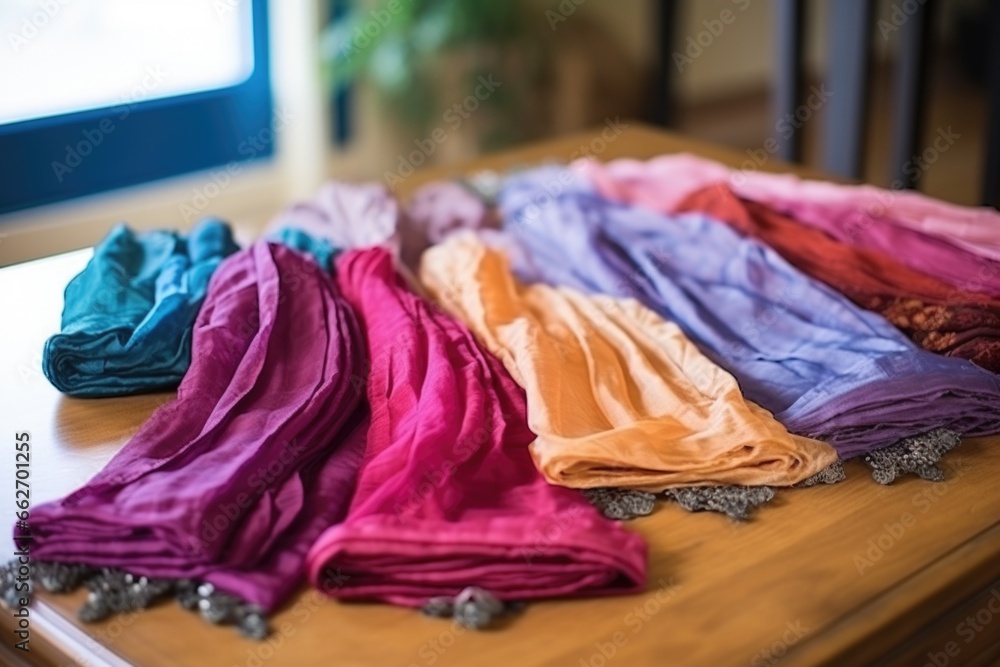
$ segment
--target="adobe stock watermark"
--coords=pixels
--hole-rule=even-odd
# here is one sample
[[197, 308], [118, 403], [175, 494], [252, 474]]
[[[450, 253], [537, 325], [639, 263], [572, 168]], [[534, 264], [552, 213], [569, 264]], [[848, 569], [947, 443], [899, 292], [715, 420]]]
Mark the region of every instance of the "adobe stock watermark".
[[966, 470], [966, 465], [961, 458], [941, 463], [950, 474], [946, 480], [939, 482], [933, 482], [913, 495], [910, 502], [920, 513], [902, 512], [895, 521], [883, 524], [883, 530], [876, 536], [867, 541], [865, 551], [854, 555], [852, 561], [861, 577], [881, 560], [888, 551], [905, 539], [906, 534], [919, 522], [920, 516], [928, 513], [964, 474]]
[[[930, 145], [918, 154], [911, 156], [903, 166], [903, 172], [914, 182], [934, 165], [962, 136], [952, 130], [952, 125], [945, 127], [938, 127], [935, 136]], [[878, 189], [876, 201], [865, 208], [866, 216], [855, 216], [844, 227], [846, 235], [853, 243], [868, 230], [876, 219], [884, 215], [895, 200], [896, 192], [904, 190], [906, 184], [901, 179], [894, 179], [888, 189]]]
[[740, 324], [740, 332], [743, 341], [732, 343], [731, 352], [737, 356], [749, 343], [758, 341], [789, 311], [795, 311], [806, 295], [810, 286], [808, 282], [798, 281], [790, 288], [785, 288], [762, 309], [755, 312], [753, 316]]
[[38, 35], [60, 12], [63, 7], [69, 4], [73, 0], [40, 0], [37, 4], [39, 9], [23, 19], [18, 32], [9, 31], [7, 37], [12, 49], [16, 53]]
[[27, 384], [36, 379], [44, 379], [44, 373], [42, 365], [42, 356], [40, 351], [35, 350], [28, 359], [22, 359], [17, 368], [18, 373], [24, 383]]
[[520, 549], [521, 555], [527, 564], [531, 565], [536, 557], [544, 557], [553, 547], [566, 531], [571, 530], [581, 517], [591, 517], [592, 511], [583, 504], [569, 508], [566, 512], [554, 514], [546, 524], [535, 529], [534, 533], [528, 536], [532, 546], [525, 545]]
[[551, 9], [546, 10], [545, 15], [551, 31], [555, 31], [560, 23], [567, 21], [570, 16], [575, 13], [576, 9], [580, 6], [584, 4], [587, 0], [561, 0], [557, 8], [558, 12]]
[[754, 656], [750, 661], [751, 667], [770, 667], [778, 663], [786, 654], [789, 648], [796, 644], [812, 630], [803, 626], [802, 621], [797, 619], [794, 623], [790, 621], [785, 623], [785, 628], [780, 638]]
[[570, 162], [580, 159], [598, 156], [606, 150], [609, 144], [614, 143], [629, 126], [629, 124], [621, 121], [619, 115], [612, 118], [604, 118], [604, 126], [599, 135], [587, 142], [578, 146], [569, 156]]
[[359, 53], [369, 47], [373, 42], [392, 21], [394, 17], [398, 15], [403, 11], [405, 4], [412, 4], [413, 0], [389, 0], [384, 7], [374, 8], [369, 11], [370, 18], [363, 23], [355, 27], [350, 39], [343, 42], [339, 49], [339, 54], [349, 62]]
[[[538, 220], [542, 212], [543, 207], [551, 203], [571, 185], [576, 182], [576, 177], [572, 169], [561, 169], [557, 178], [548, 180], [542, 184], [543, 191], [533, 196], [527, 205], [523, 206], [510, 216], [510, 224], [513, 230]], [[599, 134], [589, 141], [578, 146], [569, 157], [570, 162], [579, 159], [599, 156], [628, 129], [629, 124], [621, 121], [617, 115], [614, 119], [605, 118], [604, 127]]]
[[416, 662], [410, 663], [409, 667], [419, 667], [423, 665], [430, 666], [435, 664], [459, 639], [469, 631], [466, 627], [452, 619], [448, 628], [439, 633], [437, 637], [425, 641], [418, 649], [417, 654], [421, 660], [420, 664]]
[[[109, 619], [103, 627], [96, 627], [81, 638], [91, 651], [98, 651], [110, 649], [140, 615], [139, 609], [119, 612]], [[98, 667], [108, 664], [99, 658], [80, 655], [73, 660], [72, 667]]]
[[288, 468], [297, 466], [307, 451], [305, 446], [294, 439], [283, 444], [280, 455], [272, 460], [266, 465], [259, 465], [243, 480], [241, 492], [229, 495], [228, 502], [220, 502], [216, 507], [214, 513], [206, 513], [196, 532], [187, 536], [187, 548], [190, 553], [202, 556], [210, 554], [209, 546], [221, 537], [226, 537], [230, 528], [238, 523], [244, 513], [253, 509], [276, 481], [284, 478]]
[[219, 21], [223, 20], [228, 16], [233, 13], [244, 0], [213, 0], [213, 8]]
[[393, 511], [400, 523], [404, 523], [417, 512], [436, 491], [442, 488], [455, 472], [475, 454], [489, 438], [489, 432], [485, 427], [480, 427], [471, 435], [471, 439], [458, 443], [451, 456], [443, 461], [438, 468], [431, 470], [426, 470], [422, 476], [419, 484], [405, 500], [394, 505]]
[[[1000, 613], [1000, 587], [989, 590], [990, 596], [983, 606], [974, 614], [968, 616], [957, 624], [955, 628], [955, 633], [964, 640], [964, 644], [967, 645], [974, 641], [979, 634], [986, 630]], [[956, 641], [947, 641], [940, 651], [931, 651], [926, 654], [928, 659], [923, 667], [947, 667], [953, 660], [961, 654], [963, 646]]]
[[984, 293], [988, 287], [994, 282], [1000, 270], [997, 263], [977, 256], [976, 260], [978, 267], [975, 277], [965, 281], [950, 292], [947, 297], [946, 303], [951, 306], [961, 305], [967, 302], [969, 298]]
[[925, 4], [926, 0], [905, 0], [901, 3], [892, 3], [889, 19], [880, 18], [877, 22], [877, 27], [883, 39], [887, 41], [892, 33], [898, 31], [918, 10], [921, 6]]
[[328, 597], [331, 592], [343, 587], [351, 577], [342, 573], [340, 569], [327, 568], [323, 573], [323, 578], [316, 586], [303, 593], [289, 610], [287, 617], [291, 620], [284, 620], [264, 639], [247, 649], [244, 660], [240, 663], [233, 663], [233, 667], [262, 667], [278, 654], [288, 640], [292, 638], [301, 627], [305, 625], [320, 608], [329, 602]]
[[[946, 128], [938, 128], [935, 137], [929, 146], [920, 153], [911, 156], [903, 166], [903, 173], [915, 180], [937, 162], [941, 155], [949, 150], [962, 135], [953, 131], [950, 125]], [[903, 184], [898, 181], [893, 181], [899, 185], [898, 189], [902, 189]]]
[[[722, 10], [717, 18], [701, 21], [704, 28], [694, 36], [688, 35], [684, 52], [674, 51], [671, 57], [679, 73], [683, 73], [684, 67], [691, 64], [713, 45], [716, 39], [721, 36], [727, 26], [733, 24], [737, 18], [737, 14], [734, 10], [727, 8]], [[751, 5], [751, 0], [731, 0], [740, 12], [744, 11]]]
[[648, 595], [642, 603], [634, 606], [623, 618], [622, 623], [625, 629], [616, 631], [608, 639], [594, 642], [594, 652], [588, 657], [579, 659], [578, 663], [579, 667], [604, 667], [619, 654], [622, 648], [626, 646], [632, 638], [640, 633], [646, 626], [677, 594], [680, 589], [672, 577], [667, 580], [662, 578], [658, 580], [659, 586], [656, 591]]
[[50, 165], [57, 180], [62, 183], [64, 178], [82, 165], [86, 157], [92, 154], [117, 127], [114, 117], [119, 122], [124, 121], [139, 103], [146, 99], [170, 74], [157, 66], [146, 66], [145, 76], [133, 87], [128, 96], [118, 100], [119, 106], [114, 109], [109, 116], [104, 117], [92, 127], [81, 131], [81, 139], [75, 144], [65, 146], [65, 156], [62, 162], [54, 160]]
[[237, 153], [245, 157], [240, 160], [233, 160], [226, 164], [224, 168], [210, 170], [208, 182], [199, 187], [192, 188], [192, 199], [179, 205], [178, 210], [186, 223], [200, 216], [210, 205], [231, 184], [233, 177], [242, 173], [244, 166], [273, 145], [276, 136], [284, 130], [296, 116], [283, 108], [275, 111], [268, 126], [262, 128], [254, 134], [247, 136], [237, 147]]
[[746, 150], [748, 159], [743, 161], [738, 170], [732, 173], [731, 180], [738, 187], [746, 183], [747, 174], [756, 172], [768, 162], [772, 156], [780, 150], [781, 145], [777, 137], [787, 140], [819, 111], [835, 93], [826, 88], [825, 83], [817, 87], [811, 86], [810, 93], [805, 102], [793, 112], [789, 112], [775, 123], [775, 134], [766, 139], [760, 148]]
[[482, 102], [486, 100], [503, 84], [499, 81], [495, 81], [492, 74], [477, 77], [478, 84], [469, 96], [455, 103], [442, 114], [442, 121], [448, 126], [448, 130], [441, 126], [435, 127], [427, 137], [413, 140], [415, 148], [408, 154], [398, 154], [398, 168], [394, 172], [384, 171], [384, 178], [387, 186], [392, 191], [407, 178], [413, 174], [416, 168], [424, 164], [449, 137], [449, 131], [457, 131], [470, 116], [479, 109]]

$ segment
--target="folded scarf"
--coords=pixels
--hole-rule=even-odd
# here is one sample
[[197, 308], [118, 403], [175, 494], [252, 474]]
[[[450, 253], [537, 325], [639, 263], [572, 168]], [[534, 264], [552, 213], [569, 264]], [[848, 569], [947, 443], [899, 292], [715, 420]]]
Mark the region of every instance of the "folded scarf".
[[484, 345], [502, 360], [516, 381], [527, 390], [529, 425], [539, 436], [531, 448], [537, 465], [551, 483], [580, 488], [619, 487], [657, 491], [679, 486], [719, 485], [790, 486], [816, 474], [836, 461], [836, 453], [828, 444], [790, 435], [768, 412], [744, 400], [733, 377], [703, 356], [675, 325], [665, 321], [635, 301], [587, 296], [574, 290], [537, 285], [523, 286], [514, 281], [503, 254], [487, 248], [472, 235], [461, 235], [424, 252], [420, 278], [444, 307], [467, 323]]
[[[312, 200], [294, 204], [283, 211], [270, 223], [267, 234], [281, 233], [283, 229], [296, 229], [314, 240], [305, 246], [295, 243], [303, 250], [314, 251], [316, 243], [325, 240], [332, 248], [345, 249], [366, 247], [379, 245], [398, 250], [399, 243], [397, 233], [398, 208], [395, 200], [382, 185], [374, 183], [351, 183], [332, 181], [323, 185]], [[285, 242], [292, 239], [291, 235], [284, 238]]]
[[[770, 411], [791, 432], [830, 442], [845, 459], [940, 427], [971, 436], [1000, 432], [1000, 378], [964, 360], [938, 356], [917, 348], [881, 316], [861, 310], [829, 288], [808, 278], [764, 245], [702, 215], [662, 216], [646, 209], [610, 202], [564, 170], [549, 168], [509, 179], [500, 199], [506, 227], [526, 249], [518, 267], [522, 277], [594, 292], [634, 297], [665, 318], [676, 323], [708, 357], [735, 375], [746, 397]], [[545, 186], [562, 181], [561, 193], [551, 196]]]
[[775, 175], [755, 170], [731, 170], [720, 164], [691, 155], [665, 155], [648, 161], [617, 160], [603, 166], [593, 160], [577, 161], [575, 170], [591, 180], [602, 194], [617, 201], [632, 203], [666, 213], [675, 211], [677, 204], [694, 191], [716, 182], [725, 182], [742, 198], [762, 202], [802, 223], [824, 230], [835, 238], [851, 245], [889, 254], [910, 267], [943, 280], [960, 292], [974, 294], [980, 292], [996, 298], [1000, 295], [1000, 213], [991, 209], [961, 207], [940, 202], [914, 192], [889, 191], [867, 186], [852, 186], [800, 179], [791, 175]]
[[716, 184], [694, 193], [677, 206], [678, 212], [700, 212], [727, 223], [739, 232], [762, 240], [799, 270], [839, 291], [861, 307], [879, 313], [908, 335], [916, 343], [927, 350], [969, 360], [993, 372], [1000, 372], [1000, 301], [981, 294], [963, 294], [942, 281], [912, 269], [883, 253], [849, 246], [834, 239], [821, 230], [801, 225], [791, 218], [760, 203], [740, 199], [724, 184]]
[[[337, 278], [345, 296], [356, 309], [368, 341], [371, 363], [366, 385], [373, 418], [357, 487], [346, 521], [326, 531], [308, 553], [310, 579], [335, 597], [376, 599], [413, 607], [440, 596], [454, 596], [470, 585], [486, 589], [502, 601], [561, 596], [611, 594], [640, 590], [646, 577], [644, 540], [600, 516], [578, 493], [548, 485], [533, 466], [527, 449], [534, 437], [526, 425], [524, 395], [496, 359], [480, 349], [469, 330], [407, 290], [384, 249], [349, 252], [337, 259]], [[323, 586], [323, 581], [336, 581], [337, 586]]]
[[[82, 615], [95, 619], [113, 609], [143, 606], [150, 596], [139, 585], [161, 593], [174, 590], [213, 619], [236, 620], [247, 633], [258, 635], [263, 614], [276, 608], [302, 580], [306, 550], [322, 531], [344, 516], [362, 456], [367, 426], [362, 398], [352, 385], [362, 376], [364, 354], [353, 313], [340, 296], [331, 277], [306, 258], [283, 246], [258, 243], [226, 260], [216, 273], [194, 331], [193, 362], [173, 401], [160, 408], [98, 475], [82, 488], [63, 499], [32, 509], [33, 560], [123, 570], [128, 573], [124, 592], [116, 574], [106, 597], [92, 598]], [[208, 582], [191, 591], [188, 580]], [[112, 577], [90, 571], [85, 577]], [[215, 588], [228, 596], [211, 598]], [[131, 577], [137, 582], [133, 599]]]
[[237, 249], [228, 226], [216, 220], [203, 220], [186, 237], [175, 232], [157, 231], [137, 234], [122, 224], [116, 225], [94, 249], [94, 255], [83, 271], [67, 285], [60, 333], [49, 338], [44, 347], [42, 363], [44, 374], [57, 389], [72, 396], [89, 397], [116, 396], [176, 388], [189, 365], [192, 327], [207, 290], [210, 277], [222, 260]]
[[471, 187], [454, 181], [434, 181], [419, 188], [408, 200], [400, 218], [403, 260], [411, 269], [418, 270], [421, 253], [430, 245], [441, 242], [452, 232], [462, 229], [479, 229], [499, 226], [493, 213], [473, 191]]

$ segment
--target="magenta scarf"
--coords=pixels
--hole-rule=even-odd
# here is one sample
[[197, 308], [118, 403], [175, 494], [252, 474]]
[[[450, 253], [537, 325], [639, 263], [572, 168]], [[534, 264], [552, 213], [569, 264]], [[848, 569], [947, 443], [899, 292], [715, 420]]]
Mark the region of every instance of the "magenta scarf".
[[709, 185], [722, 181], [741, 198], [760, 202], [803, 223], [823, 230], [841, 242], [891, 255], [912, 268], [945, 281], [955, 288], [955, 302], [965, 301], [979, 293], [1000, 297], [1000, 214], [992, 209], [963, 207], [941, 202], [917, 193], [892, 191], [866, 186], [854, 186], [799, 179], [792, 175], [777, 175], [758, 171], [756, 167], [736, 170], [691, 154], [662, 155], [647, 161], [622, 159], [603, 164], [590, 159], [575, 162], [573, 168], [592, 182], [603, 195], [618, 202], [635, 204], [663, 213], [673, 213], [687, 196]]
[[192, 362], [174, 400], [160, 408], [101, 472], [82, 488], [63, 499], [36, 507], [31, 513], [32, 557], [39, 560], [120, 568], [132, 574], [167, 579], [201, 579], [268, 612], [281, 603], [302, 579], [306, 550], [321, 532], [344, 516], [364, 447], [367, 417], [362, 398], [350, 382], [361, 375], [364, 352], [352, 311], [339, 295], [334, 280], [311, 261], [285, 247], [259, 243], [226, 259], [213, 277], [193, 333]]
[[645, 541], [598, 514], [576, 491], [548, 485], [533, 465], [528, 448], [535, 437], [527, 427], [525, 396], [496, 359], [481, 349], [468, 329], [407, 290], [384, 249], [349, 252], [337, 259], [337, 279], [346, 298], [355, 307], [368, 341], [371, 363], [366, 387], [373, 417], [358, 486], [346, 521], [327, 530], [308, 553], [310, 580], [334, 597], [375, 599], [406, 606], [419, 606], [436, 596], [453, 596], [469, 585], [486, 589], [502, 600], [621, 593], [639, 590], [646, 578]]

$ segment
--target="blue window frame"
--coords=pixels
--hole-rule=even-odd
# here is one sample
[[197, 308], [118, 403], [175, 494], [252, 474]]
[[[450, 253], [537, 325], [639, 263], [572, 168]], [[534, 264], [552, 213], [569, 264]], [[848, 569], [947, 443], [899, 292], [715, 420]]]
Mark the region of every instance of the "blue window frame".
[[229, 87], [15, 122], [0, 125], [0, 214], [236, 162], [240, 163], [272, 156], [274, 144], [268, 41], [267, 0], [241, 0], [251, 3], [253, 68], [247, 79]]

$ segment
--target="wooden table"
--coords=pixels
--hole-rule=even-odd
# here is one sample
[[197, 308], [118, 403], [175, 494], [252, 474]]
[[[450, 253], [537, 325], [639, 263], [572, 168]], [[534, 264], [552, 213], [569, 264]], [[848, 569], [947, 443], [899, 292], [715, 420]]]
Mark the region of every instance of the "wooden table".
[[[274, 637], [262, 644], [240, 638], [233, 629], [213, 627], [173, 603], [91, 626], [74, 619], [85, 593], [40, 596], [31, 610], [31, 653], [19, 655], [34, 664], [215, 666], [318, 665], [480, 666], [562, 665], [596, 667], [607, 665], [860, 665], [875, 662], [904, 665], [987, 664], [1000, 650], [1000, 438], [969, 440], [947, 458], [953, 469], [946, 482], [936, 484], [909, 477], [885, 488], [873, 483], [860, 463], [848, 463], [849, 480], [838, 485], [785, 492], [744, 525], [714, 514], [690, 514], [670, 505], [632, 524], [650, 543], [649, 587], [644, 594], [619, 598], [535, 603], [503, 630], [464, 633], [449, 623], [385, 605], [336, 603], [305, 589], [273, 618]], [[44, 339], [58, 328], [63, 285], [85, 265], [90, 251], [80, 251], [0, 270], [2, 375], [3, 478], [0, 524], [13, 525], [14, 432], [30, 431], [32, 505], [63, 495], [92, 476], [169, 395], [81, 401], [59, 395], [40, 374], [39, 355]], [[747, 157], [632, 124], [618, 136], [598, 142], [602, 129], [478, 160], [459, 169], [426, 170], [413, 175], [399, 188], [403, 197], [421, 182], [480, 168], [500, 168], [568, 158], [587, 146], [603, 159], [689, 151], [739, 166]], [[4, 610], [1, 662], [14, 664], [11, 612]], [[774, 161], [763, 168], [788, 168]]]

